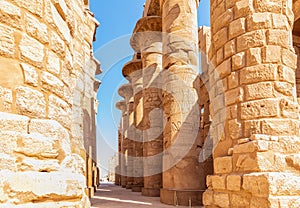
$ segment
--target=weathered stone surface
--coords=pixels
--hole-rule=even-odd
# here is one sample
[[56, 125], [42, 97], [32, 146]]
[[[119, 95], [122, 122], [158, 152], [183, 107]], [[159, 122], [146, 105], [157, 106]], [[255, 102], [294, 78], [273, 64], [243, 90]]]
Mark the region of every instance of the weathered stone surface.
[[[69, 174], [56, 172], [50, 173], [40, 172], [42, 173], [34, 172], [17, 172], [3, 171], [0, 172], [1, 178], [5, 178], [7, 189], [3, 191], [11, 195], [13, 193], [14, 197], [11, 202], [18, 204], [46, 199], [58, 200], [62, 198], [67, 199], [80, 199], [83, 195], [82, 189], [84, 188], [84, 176], [77, 174]], [[65, 179], [67, 175], [68, 180]]]
[[0, 53], [2, 56], [6, 56], [10, 57], [14, 56], [15, 50], [14, 35], [14, 31], [12, 28], [2, 25], [0, 25]]
[[16, 6], [12, 4], [7, 1], [1, 1], [0, 4], [0, 22], [4, 23], [8, 25], [10, 25], [16, 28], [21, 28], [21, 26], [19, 23], [21, 19], [21, 9]]
[[6, 113], [0, 112], [0, 129], [3, 131], [13, 131], [23, 133], [27, 133], [28, 126], [29, 122], [29, 118], [25, 116], [18, 115]]
[[37, 67], [41, 67], [44, 56], [44, 48], [43, 44], [42, 44], [36, 40], [26, 35], [24, 35], [21, 40], [19, 48], [20, 48], [21, 55], [23, 59], [29, 61], [29, 63], [30, 63], [37, 66]]
[[33, 86], [36, 87], [38, 86], [38, 75], [37, 71], [34, 67], [24, 63], [21, 63], [21, 66], [23, 70], [24, 75], [24, 79], [25, 83]]
[[44, 95], [40, 92], [36, 90], [27, 87], [20, 86], [16, 88], [16, 106], [19, 112], [25, 115], [36, 117], [36, 116], [40, 116], [45, 117], [46, 115], [46, 103]]

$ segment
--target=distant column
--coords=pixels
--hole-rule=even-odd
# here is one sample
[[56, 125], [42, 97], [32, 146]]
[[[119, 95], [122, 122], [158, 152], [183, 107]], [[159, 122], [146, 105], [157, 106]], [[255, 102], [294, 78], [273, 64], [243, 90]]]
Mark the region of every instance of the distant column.
[[[126, 175], [124, 175], [126, 163], [124, 155], [125, 155], [124, 146], [124, 138], [125, 128], [126, 128], [124, 124], [125, 124], [124, 119], [125, 121], [126, 111], [126, 101], [124, 100], [122, 100], [118, 102], [117, 101], [116, 106], [117, 108], [122, 111], [122, 116], [120, 120], [120, 123], [118, 135], [118, 156], [119, 164], [117, 168], [116, 169], [116, 182], [114, 182], [118, 185], [122, 185], [122, 180], [123, 182]], [[123, 169], [123, 174], [122, 172]], [[122, 178], [123, 176], [123, 180]], [[125, 182], [123, 183], [124, 184]]]
[[164, 142], [163, 171], [163, 187], [160, 193], [162, 203], [177, 205], [200, 205], [203, 191], [199, 182], [201, 175], [201, 168], [198, 159], [200, 150], [197, 146], [200, 142], [200, 137], [198, 137], [200, 116], [197, 91], [195, 86], [199, 86], [199, 80], [197, 80], [199, 63], [198, 62], [198, 31], [197, 16], [198, 0], [161, 0], [162, 20], [162, 31], [165, 33], [163, 37], [163, 67], [164, 71], [163, 76], [163, 101], [165, 117]]
[[162, 19], [158, 16], [148, 16], [140, 19], [137, 23], [131, 40], [131, 44], [135, 51], [141, 53], [142, 64], [143, 68], [143, 126], [143, 133], [144, 143], [143, 147], [144, 167], [144, 187], [142, 190], [142, 194], [146, 196], [159, 196], [162, 185], [162, 156], [161, 156], [163, 149], [163, 123], [162, 100], [162, 82], [161, 78], [162, 62], [162, 40], [161, 25]]
[[129, 154], [132, 150], [132, 146], [131, 141], [132, 135], [130, 131], [130, 116], [132, 113], [132, 105], [131, 100], [133, 93], [131, 84], [124, 84], [126, 85], [122, 85], [119, 89], [119, 93], [121, 96], [125, 98], [126, 108], [125, 113], [123, 119], [123, 139], [122, 143], [121, 166], [121, 184], [123, 188], [127, 188], [131, 187], [132, 181], [131, 173], [132, 165], [129, 160]]
[[132, 151], [128, 154], [132, 156], [130, 159], [132, 163], [132, 174], [133, 178], [132, 191], [137, 192], [141, 191], [143, 184], [143, 138], [142, 131], [143, 125], [142, 121], [143, 115], [143, 90], [142, 92], [143, 87], [142, 66], [141, 60], [135, 59], [126, 64], [123, 68], [123, 75], [129, 79], [132, 85], [133, 91], [133, 113], [131, 129], [133, 136], [132, 147]]

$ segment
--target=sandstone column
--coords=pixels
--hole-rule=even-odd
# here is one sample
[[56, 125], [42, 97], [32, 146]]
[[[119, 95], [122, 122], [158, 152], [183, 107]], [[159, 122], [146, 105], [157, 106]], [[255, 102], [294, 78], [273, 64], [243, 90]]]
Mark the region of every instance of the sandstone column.
[[122, 112], [122, 116], [120, 120], [120, 123], [118, 135], [118, 156], [119, 164], [117, 168], [116, 169], [116, 175], [117, 181], [116, 179], [116, 184], [121, 186], [123, 181], [123, 184], [125, 184], [125, 179], [126, 175], [125, 172], [125, 168], [126, 164], [124, 154], [125, 156], [125, 146], [124, 142], [125, 128], [126, 121], [125, 123], [126, 111], [126, 101], [124, 100], [122, 100], [116, 103], [116, 107]]
[[192, 206], [201, 204], [201, 184], [198, 182], [201, 175], [198, 159], [199, 153], [197, 146], [198, 141], [199, 121], [200, 116], [198, 103], [198, 96], [194, 85], [196, 85], [198, 72], [198, 40], [197, 17], [198, 0], [161, 0], [162, 18], [162, 31], [166, 33], [163, 37], [163, 67], [164, 71], [163, 76], [163, 101], [166, 125], [165, 124], [164, 137], [163, 176], [163, 188], [160, 193], [162, 202], [167, 204], [192, 205]]
[[141, 60], [136, 59], [126, 64], [123, 68], [123, 75], [129, 79], [133, 89], [133, 115], [131, 129], [133, 135], [132, 140], [132, 152], [129, 152], [130, 159], [132, 162], [132, 172], [133, 182], [132, 191], [139, 192], [143, 186], [143, 158], [142, 160], [143, 152], [143, 137], [141, 129], [142, 129], [143, 105], [143, 98], [142, 90], [143, 86], [142, 67]]
[[[215, 128], [214, 169], [215, 176], [209, 177], [208, 184], [209, 188], [204, 195], [204, 204], [209, 207], [299, 207], [299, 187], [300, 175], [296, 160], [300, 148], [299, 141], [299, 107], [296, 102], [295, 80], [296, 56], [292, 47], [291, 37], [293, 18], [291, 1], [253, 1], [245, 0], [221, 1], [213, 0], [211, 3], [213, 52], [214, 56], [212, 60], [216, 67], [210, 71], [210, 85], [220, 86], [214, 92], [210, 92], [213, 112], [213, 120], [221, 117], [226, 118], [223, 125], [221, 121]], [[220, 114], [221, 105], [215, 103], [223, 103], [227, 114]]]
[[132, 137], [132, 133], [130, 129], [130, 125], [132, 125], [131, 119], [132, 115], [132, 103], [131, 99], [132, 99], [133, 92], [131, 84], [124, 84], [126, 85], [122, 85], [119, 89], [119, 94], [123, 97], [125, 98], [126, 108], [125, 113], [123, 117], [123, 136], [121, 160], [121, 184], [123, 188], [131, 188], [132, 182], [132, 163], [130, 159], [129, 159], [130, 154], [128, 153], [132, 152], [132, 143], [131, 139]]
[[143, 71], [143, 110], [144, 108], [143, 117], [143, 134], [144, 144], [143, 148], [144, 166], [144, 187], [142, 190], [142, 194], [146, 196], [159, 196], [162, 185], [162, 156], [161, 156], [163, 149], [163, 123], [162, 100], [162, 83], [161, 79], [162, 59], [162, 48], [161, 17], [157, 16], [149, 16], [140, 19], [137, 23], [130, 43], [136, 52], [141, 52]]

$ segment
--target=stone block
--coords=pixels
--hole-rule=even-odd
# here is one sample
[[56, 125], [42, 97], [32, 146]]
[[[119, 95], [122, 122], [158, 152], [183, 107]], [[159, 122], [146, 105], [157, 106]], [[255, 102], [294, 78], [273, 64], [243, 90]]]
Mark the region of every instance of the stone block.
[[49, 98], [49, 112], [48, 114], [49, 118], [54, 119], [58, 121], [64, 126], [68, 128], [70, 128], [71, 124], [71, 118], [72, 112], [70, 107], [68, 103], [54, 95], [50, 95]]
[[299, 113], [299, 104], [286, 99], [281, 99], [279, 105], [280, 105], [281, 115], [282, 117], [289, 118], [298, 119]]
[[65, 156], [71, 155], [71, 149], [70, 145], [71, 143], [69, 134], [67, 130], [60, 124], [56, 121], [52, 120], [46, 120], [32, 119], [30, 122], [29, 129], [29, 133], [31, 134], [35, 134], [35, 133], [43, 135], [45, 137], [49, 138], [58, 139], [59, 143], [59, 147], [57, 147], [62, 155], [62, 156], [57, 159], [61, 160], [65, 158]]
[[252, 0], [241, 0], [237, 2], [236, 3], [236, 4], [234, 8], [234, 18], [236, 19], [241, 17], [245, 17], [252, 13], [253, 11]]
[[23, 71], [24, 76], [24, 80], [25, 84], [31, 85], [35, 87], [39, 86], [38, 85], [38, 74], [35, 68], [34, 67], [24, 63], [22, 63], [20, 64]]
[[211, 190], [206, 190], [203, 194], [203, 204], [207, 206], [212, 205], [213, 205], [213, 191]]
[[234, 171], [237, 172], [243, 173], [246, 172], [256, 172], [260, 171], [260, 166], [259, 168], [257, 154], [255, 153], [245, 153], [243, 154], [234, 154], [233, 157], [233, 163], [235, 164], [234, 168], [235, 167]]
[[276, 29], [280, 29], [287, 30], [289, 27], [288, 19], [287, 18], [284, 14], [280, 14], [272, 13], [271, 16], [272, 16], [273, 28]]
[[227, 27], [225, 27], [223, 28], [217, 32], [216, 33], [213, 37], [213, 38], [215, 45], [216, 50], [218, 50], [220, 48], [227, 42], [228, 38], [228, 31]]
[[236, 53], [236, 42], [235, 44], [236, 39], [235, 39], [228, 41], [224, 46], [224, 58], [226, 59]]
[[40, 42], [45, 44], [49, 42], [47, 26], [43, 23], [33, 16], [27, 13], [25, 13], [25, 26], [27, 34], [28, 34], [37, 40], [41, 41]]
[[278, 107], [279, 101], [276, 99], [263, 99], [265, 100], [252, 101], [246, 102], [241, 104], [241, 119], [245, 120], [249, 119], [262, 118], [271, 117], [275, 117], [279, 115], [279, 105]]
[[54, 32], [52, 32], [50, 36], [50, 47], [55, 53], [56, 54], [62, 57], [66, 56], [65, 55], [65, 45], [64, 41], [60, 38], [58, 34]]
[[245, 174], [243, 177], [243, 189], [250, 192], [251, 193], [255, 196], [262, 197], [268, 197], [270, 192], [270, 185], [268, 179], [267, 174], [261, 173], [253, 173], [249, 174]]
[[16, 88], [16, 107], [19, 112], [19, 113], [30, 116], [37, 117], [46, 117], [46, 102], [43, 93], [28, 87], [27, 87], [20, 86]]
[[12, 28], [2, 25], [0, 25], [0, 55], [8, 57], [13, 57], [15, 52], [14, 34], [14, 30]]
[[227, 189], [230, 191], [240, 191], [241, 189], [242, 182], [241, 177], [240, 175], [228, 175], [227, 178], [226, 183], [227, 181]]
[[295, 82], [295, 73], [293, 69], [293, 68], [288, 67], [281, 65], [280, 64], [278, 68], [278, 72], [279, 80], [281, 81], [290, 82], [288, 83], [294, 84]]
[[262, 59], [263, 63], [280, 63], [281, 61], [281, 47], [279, 46], [272, 45], [268, 45], [262, 48]]
[[225, 190], [226, 188], [226, 175], [215, 175], [211, 177], [212, 183], [212, 188], [215, 190], [219, 189], [220, 190]]
[[261, 132], [261, 122], [258, 120], [251, 120], [249, 121], [244, 121], [244, 137], [249, 137], [254, 134], [260, 134]]
[[236, 37], [245, 33], [246, 32], [245, 19], [246, 18], [239, 18], [233, 21], [229, 24], [229, 39], [232, 39]]
[[286, 48], [290, 47], [289, 46], [289, 35], [288, 31], [282, 30], [267, 30], [266, 34], [267, 40], [267, 44], [270, 45], [276, 45]]
[[28, 128], [29, 118], [25, 116], [17, 115], [13, 114], [5, 113], [0, 112], [0, 129], [3, 131], [14, 131], [22, 133], [26, 133]]
[[232, 171], [232, 157], [218, 157], [220, 158], [215, 158], [214, 161], [214, 169], [216, 174], [222, 174], [231, 173]]
[[67, 40], [68, 44], [71, 40], [71, 36], [70, 31], [67, 24], [59, 13], [55, 7], [51, 4], [51, 9], [52, 19], [54, 24], [57, 28], [60, 33], [66, 42]]
[[227, 76], [231, 73], [231, 61], [230, 59], [226, 59], [228, 60], [222, 61], [224, 62], [215, 68], [217, 69], [215, 69], [219, 78], [223, 78]]
[[2, 0], [0, 3], [0, 22], [11, 26], [20, 29], [21, 27], [21, 23], [20, 25], [21, 17], [21, 9], [16, 6], [12, 4], [7, 1]]
[[228, 82], [227, 80], [228, 85], [228, 89], [232, 89], [238, 87], [239, 83], [239, 73], [237, 72], [233, 72], [229, 75], [231, 76], [228, 76]]
[[246, 64], [247, 66], [251, 66], [261, 64], [262, 57], [261, 53], [261, 49], [259, 48], [249, 48], [251, 49], [247, 50], [247, 56], [246, 61], [247, 59]]
[[254, 30], [267, 29], [272, 27], [272, 24], [271, 17], [270, 13], [253, 13], [252, 15], [247, 18], [247, 26], [248, 30], [252, 31]]
[[250, 205], [251, 196], [246, 194], [239, 194], [233, 193], [230, 198], [231, 198], [231, 206], [234, 207], [249, 207]]
[[256, 30], [254, 31], [248, 32], [242, 35], [237, 38], [237, 52], [240, 52], [251, 48], [260, 47], [264, 46], [266, 41], [265, 34], [266, 33], [262, 30]]
[[240, 84], [247, 84], [265, 81], [274, 81], [276, 78], [277, 70], [277, 66], [275, 65], [270, 64], [266, 64], [264, 65], [260, 65], [243, 68], [240, 73]]
[[235, 140], [241, 137], [242, 137], [242, 127], [241, 123], [236, 120], [238, 119], [236, 119], [228, 121], [229, 129], [230, 127], [229, 131], [229, 135], [232, 140]]
[[229, 195], [228, 193], [215, 192], [213, 196], [214, 200], [214, 205], [221, 207], [228, 207], [230, 206], [230, 202]]
[[278, 94], [280, 95], [281, 94], [285, 96], [289, 96], [291, 97], [293, 96], [294, 88], [292, 84], [284, 82], [275, 82], [274, 87], [277, 93]]
[[262, 12], [260, 13], [266, 12], [281, 13], [282, 9], [282, 1], [280, 0], [255, 0], [253, 1], [254, 5], [254, 8], [256, 12]]
[[234, 89], [233, 89], [226, 92], [225, 95], [225, 102], [226, 106], [229, 106], [230, 105], [239, 103], [243, 101], [244, 93], [243, 88], [239, 87]]
[[241, 144], [234, 146], [233, 151], [234, 154], [239, 154], [255, 152], [264, 152], [269, 150], [268, 142], [263, 140], [254, 140], [256, 141], [252, 141], [242, 144]]
[[82, 191], [85, 186], [85, 181], [84, 176], [77, 174], [70, 174], [55, 172], [51, 173], [39, 172], [17, 172], [1, 171], [0, 174], [1, 178], [5, 178], [5, 182], [7, 185], [7, 189], [16, 194], [14, 198], [10, 202], [17, 204], [23, 203], [27, 203], [41, 199], [41, 198], [55, 200], [61, 200], [62, 197], [66, 200], [71, 199], [73, 200], [78, 199], [80, 200], [83, 196], [83, 191]]
[[245, 56], [245, 52], [241, 52], [237, 54], [235, 54], [232, 58], [232, 70], [234, 71], [240, 69], [244, 67], [246, 62]]
[[13, 98], [12, 94], [12, 90], [5, 88], [4, 88], [0, 86], [0, 107], [1, 111], [7, 112], [11, 111], [12, 104]]
[[265, 134], [277, 136], [282, 135], [282, 136], [293, 135], [297, 135], [296, 133], [297, 129], [297, 125], [293, 121], [285, 119], [269, 119], [271, 120], [266, 119], [262, 121], [262, 133]]
[[63, 96], [64, 94], [64, 84], [60, 79], [53, 75], [47, 72], [42, 72], [41, 75], [41, 81], [42, 87], [46, 90], [50, 91], [60, 96]]
[[26, 156], [31, 157], [42, 158], [40, 159], [50, 158], [55, 159], [58, 155], [58, 148], [55, 147], [56, 143], [58, 139], [54, 137], [45, 137], [39, 134], [20, 134], [22, 135], [18, 135], [18, 143], [17, 148], [15, 151]]
[[286, 49], [282, 49], [282, 62], [284, 65], [293, 69], [296, 69], [297, 67], [297, 56], [293, 51]]
[[59, 69], [61, 69], [60, 60], [58, 56], [54, 53], [52, 51], [48, 51], [47, 56], [47, 71], [54, 74], [55, 75], [59, 75], [61, 70]]
[[19, 5], [23, 8], [30, 12], [39, 17], [42, 17], [43, 11], [43, 1], [37, 0], [13, 0], [16, 1], [18, 5]]
[[268, 98], [272, 98], [276, 97], [274, 86], [272, 82], [259, 82], [261, 83], [257, 83], [245, 86], [245, 100], [249, 101], [252, 100]]
[[23, 35], [19, 46], [20, 51], [22, 59], [27, 61], [31, 64], [38, 67], [42, 67], [42, 63], [44, 58], [44, 45], [39, 42], [36, 40], [26, 35]]

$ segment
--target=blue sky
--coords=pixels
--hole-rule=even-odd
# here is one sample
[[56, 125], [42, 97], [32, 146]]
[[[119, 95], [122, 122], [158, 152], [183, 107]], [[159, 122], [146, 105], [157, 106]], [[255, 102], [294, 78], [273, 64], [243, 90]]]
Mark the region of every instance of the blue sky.
[[[98, 129], [97, 136], [98, 142], [97, 146], [98, 156], [98, 161], [100, 164], [102, 175], [105, 177], [109, 159], [117, 150], [117, 129], [119, 122], [121, 113], [115, 109], [115, 102], [121, 99], [117, 93], [119, 86], [127, 81], [122, 76], [121, 70], [124, 64], [132, 59], [133, 52], [129, 44], [129, 39], [137, 21], [142, 17], [144, 0], [111, 0], [107, 1], [101, 0], [90, 0], [90, 7], [96, 18], [101, 24], [97, 31], [96, 37], [96, 41], [94, 44], [94, 56], [100, 61], [103, 72], [98, 78], [102, 81], [97, 97], [100, 103], [98, 112], [97, 121]], [[198, 12], [198, 21], [200, 26], [203, 25], [209, 26], [209, 0], [201, 0]]]

